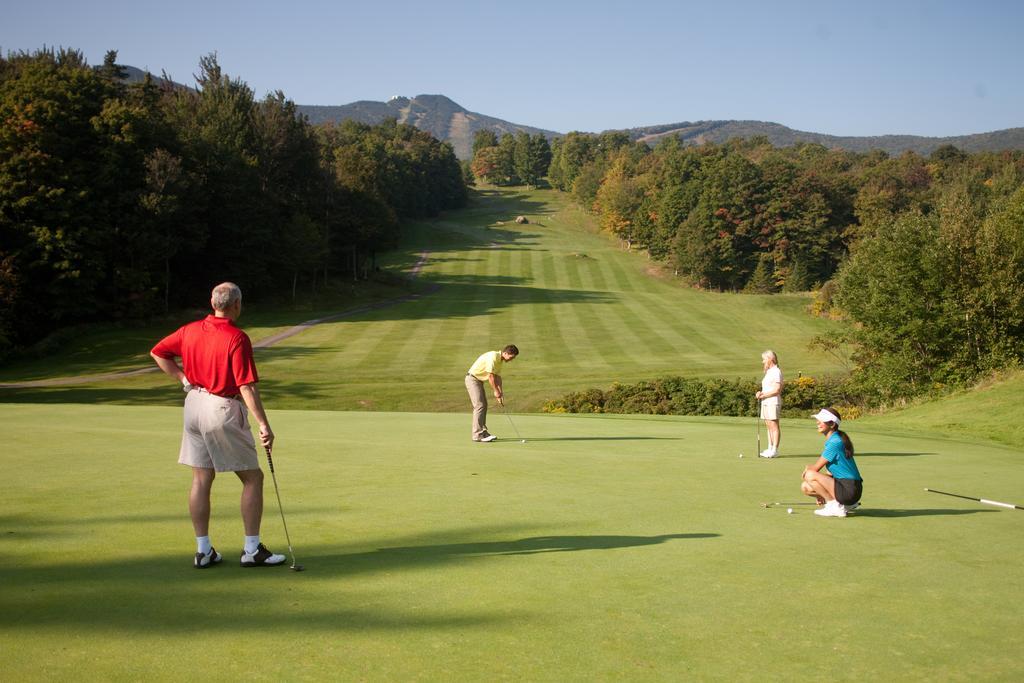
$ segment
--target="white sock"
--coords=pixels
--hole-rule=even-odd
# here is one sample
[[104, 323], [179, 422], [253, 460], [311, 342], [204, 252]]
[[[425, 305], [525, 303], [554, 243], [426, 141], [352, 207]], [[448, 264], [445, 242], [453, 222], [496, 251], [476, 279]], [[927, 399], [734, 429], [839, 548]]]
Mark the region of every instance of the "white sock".
[[212, 548], [209, 535], [205, 536], [196, 536], [197, 548], [197, 552], [207, 555], [209, 554]]
[[254, 536], [245, 536], [244, 549], [246, 553], [251, 554], [255, 553], [257, 549], [260, 542], [260, 538], [259, 534]]

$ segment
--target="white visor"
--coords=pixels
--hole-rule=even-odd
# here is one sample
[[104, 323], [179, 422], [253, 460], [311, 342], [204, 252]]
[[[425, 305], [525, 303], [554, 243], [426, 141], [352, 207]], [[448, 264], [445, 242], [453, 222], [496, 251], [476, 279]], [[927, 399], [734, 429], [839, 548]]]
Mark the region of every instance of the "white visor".
[[823, 423], [832, 422], [836, 423], [838, 425], [840, 421], [839, 417], [826, 409], [822, 409], [811, 417], [818, 420]]

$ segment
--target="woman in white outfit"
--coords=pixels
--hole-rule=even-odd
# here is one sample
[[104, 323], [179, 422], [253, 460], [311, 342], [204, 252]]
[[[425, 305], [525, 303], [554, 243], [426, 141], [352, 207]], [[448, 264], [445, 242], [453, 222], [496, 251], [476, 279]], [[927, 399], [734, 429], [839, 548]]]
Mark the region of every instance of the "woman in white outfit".
[[759, 457], [772, 458], [777, 456], [781, 439], [781, 433], [779, 419], [781, 408], [781, 395], [783, 387], [783, 379], [781, 370], [778, 365], [777, 355], [771, 350], [765, 350], [761, 356], [765, 373], [763, 378], [761, 391], [756, 392], [756, 398], [760, 400], [760, 417], [765, 421], [769, 443], [767, 449], [759, 453]]

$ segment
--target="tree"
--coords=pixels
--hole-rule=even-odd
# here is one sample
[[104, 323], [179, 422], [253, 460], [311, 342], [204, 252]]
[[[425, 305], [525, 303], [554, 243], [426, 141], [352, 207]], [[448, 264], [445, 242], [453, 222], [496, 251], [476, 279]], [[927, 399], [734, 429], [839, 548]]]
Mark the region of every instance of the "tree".
[[944, 317], [945, 283], [942, 276], [942, 251], [935, 222], [919, 214], [908, 214], [888, 222], [877, 236], [865, 240], [839, 274], [836, 304], [861, 326], [854, 331], [860, 347], [853, 357], [860, 369], [858, 379], [882, 400], [892, 400], [909, 392], [916, 393], [926, 389], [929, 382], [940, 377], [939, 369], [946, 360], [946, 351], [952, 347]]
[[501, 179], [499, 167], [499, 159], [500, 153], [497, 147], [484, 147], [476, 153], [471, 163], [471, 170], [475, 177], [483, 179], [493, 184], [497, 184]]
[[758, 259], [757, 265], [754, 270], [744, 289], [745, 292], [756, 294], [769, 294], [775, 292], [775, 285], [772, 270], [772, 259], [770, 255], [766, 253], [762, 253]]
[[0, 84], [0, 252], [7, 263], [7, 287], [18, 286], [18, 291], [9, 294], [19, 326], [13, 333], [14, 343], [38, 337], [56, 325], [87, 319], [105, 306], [102, 284], [108, 272], [101, 227], [112, 214], [104, 183], [113, 169], [107, 163], [106, 142], [92, 122], [102, 115], [106, 99], [116, 94], [110, 83], [89, 67], [80, 53], [68, 50], [46, 50], [12, 56], [4, 70], [9, 74]]
[[495, 132], [489, 129], [480, 129], [474, 133], [472, 149], [472, 156], [475, 158], [478, 152], [482, 149], [490, 147], [496, 147], [498, 144], [498, 138]]
[[594, 137], [583, 133], [571, 132], [564, 137], [559, 139], [556, 149], [552, 152], [552, 158], [547, 175], [552, 186], [563, 191], [572, 191], [574, 183], [585, 165], [593, 161], [596, 155], [597, 145]]
[[517, 147], [516, 138], [513, 134], [509, 133], [502, 136], [497, 148], [498, 152], [496, 160], [496, 177], [498, 184], [509, 185], [518, 185], [521, 181], [516, 171], [516, 149]]

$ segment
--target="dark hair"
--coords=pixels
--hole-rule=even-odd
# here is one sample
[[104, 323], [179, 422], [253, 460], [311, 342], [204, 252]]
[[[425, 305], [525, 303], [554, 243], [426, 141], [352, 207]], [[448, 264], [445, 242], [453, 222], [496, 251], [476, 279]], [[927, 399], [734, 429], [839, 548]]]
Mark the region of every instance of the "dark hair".
[[518, 356], [519, 352], [518, 348], [513, 344], [509, 344], [502, 349], [502, 353], [507, 353], [513, 356]]
[[[830, 421], [825, 423], [830, 426], [830, 430], [838, 433], [842, 441], [844, 448], [846, 458], [854, 458], [854, 446], [851, 439], [849, 437], [844, 431], [840, 430], [838, 424], [835, 422]], [[827, 410], [841, 420], [841, 416], [839, 412], [833, 408], [829, 407]]]

